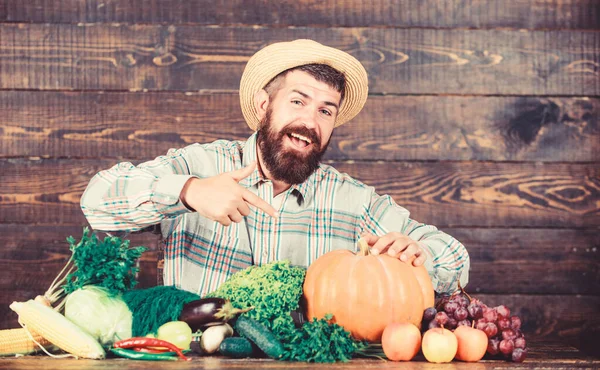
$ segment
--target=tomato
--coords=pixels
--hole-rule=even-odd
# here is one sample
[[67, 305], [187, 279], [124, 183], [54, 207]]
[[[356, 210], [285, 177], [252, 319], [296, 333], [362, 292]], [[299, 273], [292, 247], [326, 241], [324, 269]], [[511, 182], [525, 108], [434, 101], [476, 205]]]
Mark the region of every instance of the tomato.
[[180, 321], [172, 321], [164, 324], [158, 328], [156, 338], [167, 341], [175, 345], [180, 349], [185, 350], [190, 348], [190, 344], [192, 340], [192, 330], [186, 322]]

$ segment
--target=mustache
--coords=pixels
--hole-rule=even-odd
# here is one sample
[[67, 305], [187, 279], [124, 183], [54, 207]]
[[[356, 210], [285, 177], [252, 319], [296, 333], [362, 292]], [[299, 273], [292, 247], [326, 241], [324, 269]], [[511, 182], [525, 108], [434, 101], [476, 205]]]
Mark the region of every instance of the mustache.
[[280, 135], [288, 135], [294, 133], [304, 136], [308, 138], [319, 148], [321, 147], [321, 140], [315, 130], [306, 127], [302, 125], [290, 125], [285, 127], [280, 131]]

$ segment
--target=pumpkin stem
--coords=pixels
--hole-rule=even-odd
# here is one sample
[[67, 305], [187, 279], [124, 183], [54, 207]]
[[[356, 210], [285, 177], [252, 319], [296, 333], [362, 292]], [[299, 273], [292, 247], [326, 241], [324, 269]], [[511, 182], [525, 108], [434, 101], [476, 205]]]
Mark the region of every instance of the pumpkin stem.
[[366, 256], [370, 255], [370, 249], [368, 244], [364, 238], [360, 238], [358, 241], [358, 245], [360, 249], [359, 254], [361, 256]]

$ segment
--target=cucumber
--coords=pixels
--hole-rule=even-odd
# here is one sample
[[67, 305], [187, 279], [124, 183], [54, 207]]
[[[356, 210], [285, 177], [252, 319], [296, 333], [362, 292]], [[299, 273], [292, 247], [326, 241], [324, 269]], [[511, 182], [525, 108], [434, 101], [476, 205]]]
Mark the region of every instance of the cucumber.
[[241, 358], [254, 357], [259, 351], [255, 351], [255, 347], [248, 339], [241, 337], [230, 337], [224, 339], [221, 343], [219, 348], [219, 352], [223, 355], [228, 357], [237, 358]]
[[266, 327], [264, 325], [253, 319], [245, 316], [239, 316], [235, 324], [235, 328], [238, 333], [252, 342], [269, 357], [276, 359], [280, 358], [284, 354], [284, 349], [282, 344], [272, 332]]

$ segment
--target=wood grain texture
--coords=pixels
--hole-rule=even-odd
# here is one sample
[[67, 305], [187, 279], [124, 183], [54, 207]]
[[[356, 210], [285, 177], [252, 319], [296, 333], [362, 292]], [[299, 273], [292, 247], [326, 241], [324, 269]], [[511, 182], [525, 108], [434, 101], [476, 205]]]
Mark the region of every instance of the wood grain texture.
[[599, 228], [583, 229], [533, 229], [513, 228], [509, 229], [485, 228], [443, 228], [444, 231], [463, 243], [467, 249], [471, 260], [470, 281], [466, 287], [467, 291], [476, 294], [589, 294], [600, 295], [600, 240], [598, 236], [600, 232]]
[[485, 359], [476, 363], [468, 363], [454, 360], [451, 364], [440, 365], [428, 363], [422, 354], [418, 354], [414, 359], [409, 362], [384, 361], [374, 358], [356, 358], [349, 361], [330, 364], [324, 363], [315, 364], [306, 362], [288, 362], [262, 358], [258, 359], [234, 359], [221, 356], [200, 356], [192, 353], [185, 356], [191, 357], [191, 361], [133, 361], [121, 358], [109, 358], [102, 361], [83, 359], [57, 359], [46, 356], [28, 356], [16, 358], [0, 358], [0, 369], [21, 370], [53, 369], [70, 370], [88, 369], [119, 370], [126, 368], [132, 370], [165, 369], [189, 369], [208, 368], [216, 370], [296, 369], [313, 369], [317, 366], [321, 369], [344, 369], [349, 370], [382, 369], [413, 370], [439, 368], [443, 366], [455, 370], [463, 370], [532, 369], [596, 369], [600, 364], [600, 360], [590, 355], [586, 355], [570, 345], [554, 340], [535, 339], [529, 344], [527, 360], [519, 365], [503, 359]]
[[369, 72], [370, 92], [382, 94], [459, 94], [562, 95], [595, 96], [600, 94], [599, 66], [600, 62], [600, 32], [544, 31], [396, 29], [364, 28], [285, 28], [203, 27], [184, 25], [109, 25], [1, 24], [0, 32], [0, 89], [170, 90], [187, 91], [210, 90], [237, 90], [243, 69], [249, 57], [264, 46], [273, 42], [301, 38], [310, 38], [351, 53], [361, 61]]
[[[536, 163], [456, 162], [328, 162], [341, 172], [346, 172], [357, 179], [375, 187], [379, 194], [389, 194], [401, 205], [407, 208], [415, 219], [442, 227], [460, 226], [467, 227], [596, 227], [600, 219], [598, 204], [600, 200], [600, 165]], [[79, 207], [79, 199], [89, 181], [98, 171], [112, 167], [118, 161], [108, 160], [5, 159], [0, 161], [3, 184], [0, 196], [0, 223], [41, 223], [45, 224], [82, 223], [84, 219]]]
[[[47, 289], [54, 278], [60, 271], [71, 255], [66, 238], [71, 235], [78, 241], [81, 237], [84, 224], [38, 225], [28, 225], [0, 224], [0, 244], [2, 248], [0, 252], [0, 284], [2, 284], [2, 291], [24, 290], [34, 294], [41, 294]], [[156, 272], [157, 250], [159, 236], [151, 233], [132, 233], [121, 237], [131, 240], [131, 246], [144, 246], [148, 248], [140, 260], [140, 272], [138, 277], [139, 285], [145, 287], [156, 285]], [[99, 237], [105, 237], [105, 233], [98, 233]]]
[[[121, 161], [139, 162], [159, 156], [171, 148], [220, 139], [246, 139], [251, 133], [242, 119], [237, 92], [242, 71], [250, 56], [269, 43], [307, 37], [354, 54], [368, 70], [371, 95], [363, 112], [353, 122], [336, 130], [326, 162], [385, 193], [411, 211], [411, 217], [437, 226], [464, 243], [471, 257], [469, 292], [490, 305], [505, 304], [522, 317], [528, 337], [559, 339], [600, 356], [596, 343], [600, 330], [600, 238], [600, 2], [596, 0], [380, 0], [366, 1], [166, 0], [156, 1], [134, 0], [0, 0], [0, 236], [0, 328], [18, 327], [15, 314], [7, 307], [12, 301], [30, 299], [44, 291], [71, 254], [64, 239], [69, 235], [79, 236], [86, 222], [78, 201], [92, 175]], [[151, 247], [140, 260], [139, 287], [156, 286], [161, 255], [156, 234], [131, 234], [132, 244]], [[560, 350], [537, 347], [530, 355], [542, 367], [589, 368], [599, 365]], [[272, 367], [277, 365], [269, 362], [233, 364], [217, 360], [191, 364], [219, 368]], [[488, 368], [512, 368], [511, 363], [479, 363]], [[63, 368], [81, 368], [81, 362], [59, 362]], [[0, 368], [15, 368], [14, 363], [0, 359]], [[349, 368], [371, 367], [371, 363], [345, 364]], [[113, 368], [109, 362], [94, 362], [90, 366]], [[472, 368], [473, 364], [453, 363], [456, 368]], [[46, 367], [28, 362], [22, 368]], [[290, 364], [297, 368], [313, 368], [306, 364]], [[387, 362], [383, 367], [396, 368], [400, 365]], [[523, 368], [536, 368], [530, 361]]]
[[407, 208], [415, 219], [441, 226], [454, 226], [559, 227], [598, 226], [598, 199], [600, 193], [598, 164], [577, 165], [530, 163], [466, 162], [380, 162], [372, 163], [350, 162], [333, 162], [334, 166], [341, 172], [345, 172], [366, 183], [375, 187], [379, 194], [390, 194], [397, 203]]
[[[600, 158], [600, 98], [440, 96], [371, 96], [362, 112], [350, 123], [336, 129], [325, 158], [329, 160], [459, 160], [593, 162]], [[41, 157], [114, 158], [147, 159], [167, 152], [168, 148], [181, 147], [197, 142], [206, 143], [219, 139], [245, 140], [251, 133], [242, 116], [237, 93], [215, 94], [164, 92], [159, 93], [20, 91], [0, 91], [0, 111], [4, 112], [0, 125], [0, 157], [37, 156]]]
[[372, 0], [368, 4], [351, 0], [333, 1], [310, 0], [278, 2], [262, 0], [235, 0], [225, 1], [203, 0], [164, 0], [153, 2], [138, 0], [88, 0], [84, 1], [72, 0], [51, 1], [45, 0], [30, 0], [26, 1], [0, 0], [0, 21], [8, 22], [61, 23], [113, 23], [191, 23], [205, 25], [267, 25], [271, 27], [299, 26], [390, 27], [474, 28], [558, 29], [598, 29], [600, 25], [600, 4], [593, 0], [535, 0], [513, 0], [509, 2], [502, 0], [467, 1], [459, 0]]

